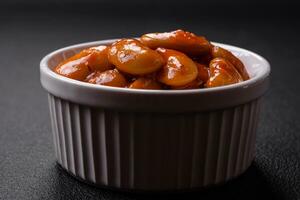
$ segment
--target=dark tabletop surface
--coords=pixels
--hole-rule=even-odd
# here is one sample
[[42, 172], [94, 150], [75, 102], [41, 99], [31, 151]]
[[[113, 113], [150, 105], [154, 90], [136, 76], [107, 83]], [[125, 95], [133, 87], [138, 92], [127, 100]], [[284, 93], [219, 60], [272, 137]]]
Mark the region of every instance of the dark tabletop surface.
[[[18, 6], [9, 5], [0, 7], [0, 168], [0, 199], [108, 199], [219, 199], [223, 198], [234, 199], [300, 199], [300, 94], [300, 56], [299, 52], [300, 38], [299, 20], [296, 9], [291, 8], [292, 12], [288, 15], [281, 13], [281, 9], [278, 5], [270, 15], [266, 14], [267, 7], [257, 9], [253, 6], [244, 6], [242, 10], [231, 8], [230, 12], [217, 7], [215, 13], [211, 7], [200, 8], [187, 7], [188, 11], [181, 13], [179, 7], [163, 9], [156, 7], [143, 7], [144, 11], [140, 11], [135, 8], [136, 12], [130, 12], [131, 8], [125, 7], [122, 11], [109, 6], [97, 7], [68, 7], [63, 9], [64, 5], [52, 6]], [[271, 87], [265, 98], [264, 106], [257, 136], [257, 151], [255, 160], [250, 168], [239, 178], [226, 184], [203, 191], [179, 194], [131, 194], [95, 188], [80, 182], [67, 174], [56, 165], [49, 120], [49, 116], [46, 93], [41, 87], [39, 80], [39, 61], [46, 54], [58, 48], [77, 43], [89, 41], [139, 35], [146, 32], [161, 31], [168, 31], [178, 28], [183, 28], [206, 36], [211, 40], [236, 45], [254, 51], [268, 59], [272, 67]]]

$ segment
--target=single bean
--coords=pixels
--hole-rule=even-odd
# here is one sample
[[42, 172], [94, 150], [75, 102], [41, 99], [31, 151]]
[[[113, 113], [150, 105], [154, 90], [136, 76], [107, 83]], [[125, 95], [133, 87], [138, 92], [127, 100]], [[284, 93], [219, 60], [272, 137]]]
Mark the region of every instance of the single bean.
[[216, 46], [215, 45], [212, 49], [212, 56], [215, 58], [219, 57], [227, 60], [232, 63], [237, 70], [241, 75], [243, 78], [243, 80], [248, 80], [250, 78], [248, 73], [242, 61], [229, 51], [223, 48]]
[[103, 85], [115, 87], [124, 87], [127, 85], [127, 81], [124, 77], [119, 71], [115, 69], [113, 70], [108, 70], [103, 72], [97, 71], [93, 73], [89, 76], [87, 77], [86, 81], [90, 83], [101, 85]]
[[108, 57], [109, 61], [115, 65], [117, 69], [126, 73], [134, 75], [143, 75], [151, 73], [156, 71], [162, 67], [164, 63], [162, 56], [157, 52], [151, 49], [144, 45], [139, 41], [135, 39], [124, 39], [116, 42], [111, 46], [108, 52]]
[[193, 81], [197, 78], [198, 74], [198, 72], [197, 65], [189, 57], [182, 53], [174, 50], [160, 48], [156, 50], [164, 57], [166, 63], [163, 67], [158, 74], [158, 81], [167, 85], [172, 86], [183, 86]]
[[141, 42], [147, 46], [153, 49], [160, 47], [164, 48], [177, 50], [182, 52], [190, 56], [197, 56], [206, 54], [210, 52], [211, 45], [208, 40], [201, 36], [196, 36], [195, 34], [181, 30], [177, 30], [175, 31], [163, 33], [152, 33], [146, 34], [141, 37]]
[[88, 61], [88, 67], [93, 71], [105, 71], [111, 69], [113, 69], [113, 65], [109, 62], [107, 52], [108, 54], [108, 47], [103, 45], [95, 47], [93, 47], [82, 51], [83, 55], [85, 53], [89, 55]]
[[83, 80], [89, 75], [90, 71], [87, 64], [88, 56], [85, 56], [74, 60], [70, 59], [68, 62], [64, 62], [56, 67], [54, 70], [57, 73], [63, 76], [73, 79], [82, 81]]
[[210, 73], [210, 77], [206, 84], [206, 87], [214, 87], [227, 85], [237, 83], [243, 81], [243, 79], [239, 73], [233, 65], [232, 63], [227, 60], [223, 58], [215, 58], [210, 62], [209, 69]]

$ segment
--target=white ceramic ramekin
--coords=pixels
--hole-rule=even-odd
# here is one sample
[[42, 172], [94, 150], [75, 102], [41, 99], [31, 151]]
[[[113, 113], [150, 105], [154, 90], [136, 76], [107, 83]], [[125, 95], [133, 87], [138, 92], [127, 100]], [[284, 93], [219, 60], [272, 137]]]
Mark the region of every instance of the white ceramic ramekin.
[[84, 180], [97, 185], [123, 189], [155, 191], [199, 188], [223, 182], [238, 176], [246, 170], [253, 160], [255, 147], [255, 137], [262, 96], [268, 88], [270, 67], [267, 61], [255, 53], [239, 48], [222, 44], [214, 43], [229, 50], [242, 60], [250, 74], [251, 79], [237, 84], [214, 88], [170, 91], [156, 90], [138, 90], [100, 86], [69, 79], [56, 74], [52, 70], [59, 62], [87, 47], [112, 43], [115, 40], [106, 40], [70, 46], [56, 51], [46, 56], [41, 62], [40, 69], [42, 86], [48, 91], [50, 110], [56, 155], [59, 164], [70, 173]]

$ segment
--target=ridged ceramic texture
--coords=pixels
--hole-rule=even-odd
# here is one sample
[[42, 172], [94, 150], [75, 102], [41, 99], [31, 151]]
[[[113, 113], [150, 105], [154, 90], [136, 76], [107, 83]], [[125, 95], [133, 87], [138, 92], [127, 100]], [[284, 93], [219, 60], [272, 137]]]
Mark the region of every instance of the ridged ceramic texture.
[[86, 106], [69, 102], [49, 94], [49, 101], [56, 156], [60, 164], [71, 173], [93, 183], [105, 186], [128, 189], [153, 190], [167, 190], [196, 188], [226, 181], [244, 172], [249, 166], [254, 157], [255, 139], [261, 100], [257, 99], [245, 104], [234, 107], [208, 112], [203, 112], [170, 114], [145, 112], [121, 112]]

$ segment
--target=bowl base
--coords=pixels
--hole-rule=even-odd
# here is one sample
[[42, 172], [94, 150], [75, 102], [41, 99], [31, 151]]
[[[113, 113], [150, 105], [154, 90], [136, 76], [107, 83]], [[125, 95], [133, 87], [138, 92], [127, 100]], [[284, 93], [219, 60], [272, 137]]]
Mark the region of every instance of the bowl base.
[[206, 186], [189, 188], [178, 189], [162, 190], [146, 190], [142, 189], [124, 188], [115, 187], [101, 184], [94, 183], [90, 181], [84, 179], [75, 175], [63, 167], [60, 163], [56, 161], [56, 164], [59, 169], [65, 172], [69, 176], [80, 182], [96, 188], [101, 189], [108, 190], [114, 192], [119, 192], [131, 194], [144, 194], [149, 195], [153, 194], [158, 195], [165, 195], [195, 193], [202, 193], [207, 192], [211, 190], [220, 189], [220, 187], [233, 183], [239, 180], [244, 173], [246, 173], [252, 164], [248, 167], [245, 170], [245, 171], [235, 177], [229, 179], [229, 180], [214, 184]]

